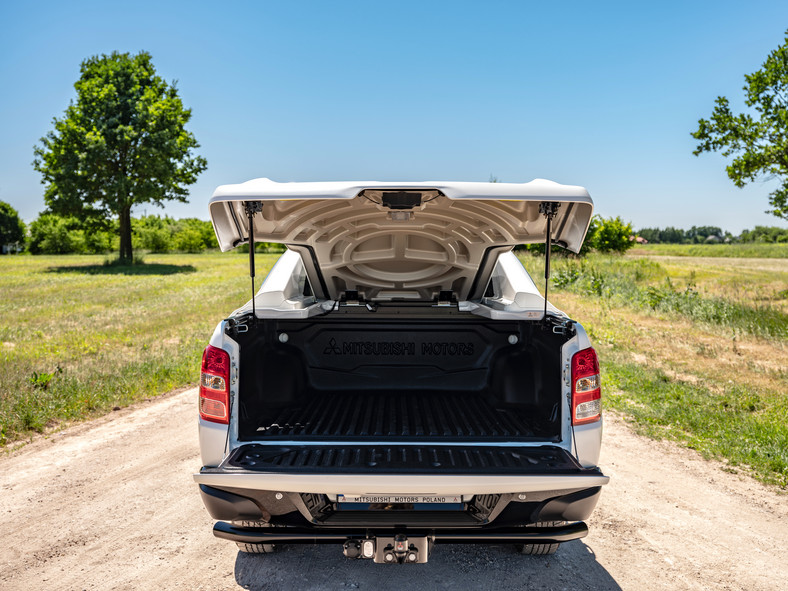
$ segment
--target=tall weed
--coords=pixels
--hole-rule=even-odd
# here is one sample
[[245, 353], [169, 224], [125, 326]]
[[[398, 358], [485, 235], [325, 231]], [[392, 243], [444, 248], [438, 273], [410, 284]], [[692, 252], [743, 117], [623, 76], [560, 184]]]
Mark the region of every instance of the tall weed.
[[[624, 305], [643, 310], [677, 315], [699, 323], [724, 327], [765, 338], [788, 338], [788, 315], [772, 305], [770, 301], [759, 303], [743, 303], [721, 297], [704, 294], [695, 284], [695, 273], [691, 272], [689, 278], [681, 285], [676, 285], [662, 265], [655, 261], [643, 258], [630, 259], [619, 257], [598, 257], [582, 259], [565, 258], [554, 261], [551, 282], [555, 288], [598, 298], [613, 306]], [[534, 268], [534, 261], [526, 261], [526, 266]]]

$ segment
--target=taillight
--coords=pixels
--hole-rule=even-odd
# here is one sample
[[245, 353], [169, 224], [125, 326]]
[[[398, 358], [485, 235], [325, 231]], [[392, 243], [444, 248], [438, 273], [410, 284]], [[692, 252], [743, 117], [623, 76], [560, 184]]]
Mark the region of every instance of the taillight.
[[599, 364], [595, 350], [591, 347], [577, 352], [572, 358], [571, 370], [572, 388], [572, 425], [579, 425], [594, 422], [601, 419], [601, 386]]
[[230, 359], [229, 355], [226, 351], [209, 345], [204, 351], [202, 359], [199, 394], [199, 416], [205, 420], [229, 425], [229, 417], [228, 413], [229, 403]]

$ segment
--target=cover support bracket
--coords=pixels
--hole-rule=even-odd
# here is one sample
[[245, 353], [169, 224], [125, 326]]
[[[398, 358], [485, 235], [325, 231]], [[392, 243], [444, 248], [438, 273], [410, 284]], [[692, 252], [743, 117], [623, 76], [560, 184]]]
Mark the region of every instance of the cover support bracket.
[[251, 295], [253, 322], [256, 321], [255, 296], [255, 248], [254, 215], [262, 211], [262, 201], [245, 201], [244, 206], [248, 220], [248, 225], [249, 265], [249, 270], [251, 281], [251, 285], [252, 291]]
[[552, 241], [552, 221], [557, 214], [560, 204], [557, 202], [541, 202], [539, 210], [546, 220], [545, 251], [545, 269], [544, 276], [545, 280], [544, 297], [544, 317], [545, 321], [547, 317], [549, 280], [550, 276], [551, 249]]

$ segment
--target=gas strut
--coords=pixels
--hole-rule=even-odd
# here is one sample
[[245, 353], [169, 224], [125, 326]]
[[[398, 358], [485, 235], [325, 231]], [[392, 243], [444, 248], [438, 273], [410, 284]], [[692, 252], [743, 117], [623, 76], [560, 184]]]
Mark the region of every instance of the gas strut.
[[543, 320], [546, 321], [547, 317], [549, 280], [550, 276], [551, 246], [552, 242], [552, 221], [557, 213], [561, 203], [555, 202], [542, 202], [539, 209], [540, 213], [545, 216], [546, 220], [545, 255], [545, 271], [544, 276], [545, 280], [544, 297], [544, 315]]
[[244, 205], [248, 220], [248, 224], [249, 264], [249, 269], [251, 281], [252, 293], [252, 324], [256, 323], [255, 290], [255, 243], [254, 220], [254, 215], [259, 212], [262, 212], [262, 201], [246, 201]]

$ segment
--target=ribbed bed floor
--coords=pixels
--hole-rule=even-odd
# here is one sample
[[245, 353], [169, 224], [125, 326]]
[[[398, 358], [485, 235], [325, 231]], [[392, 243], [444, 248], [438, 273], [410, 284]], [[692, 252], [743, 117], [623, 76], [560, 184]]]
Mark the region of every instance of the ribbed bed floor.
[[302, 406], [283, 409], [270, 424], [258, 426], [256, 436], [262, 438], [313, 437], [318, 438], [391, 438], [494, 438], [526, 438], [544, 434], [534, 432], [534, 424], [524, 411], [509, 409], [497, 409], [478, 394], [436, 394], [414, 393], [384, 395], [378, 394], [334, 394], [316, 395], [310, 402]]

